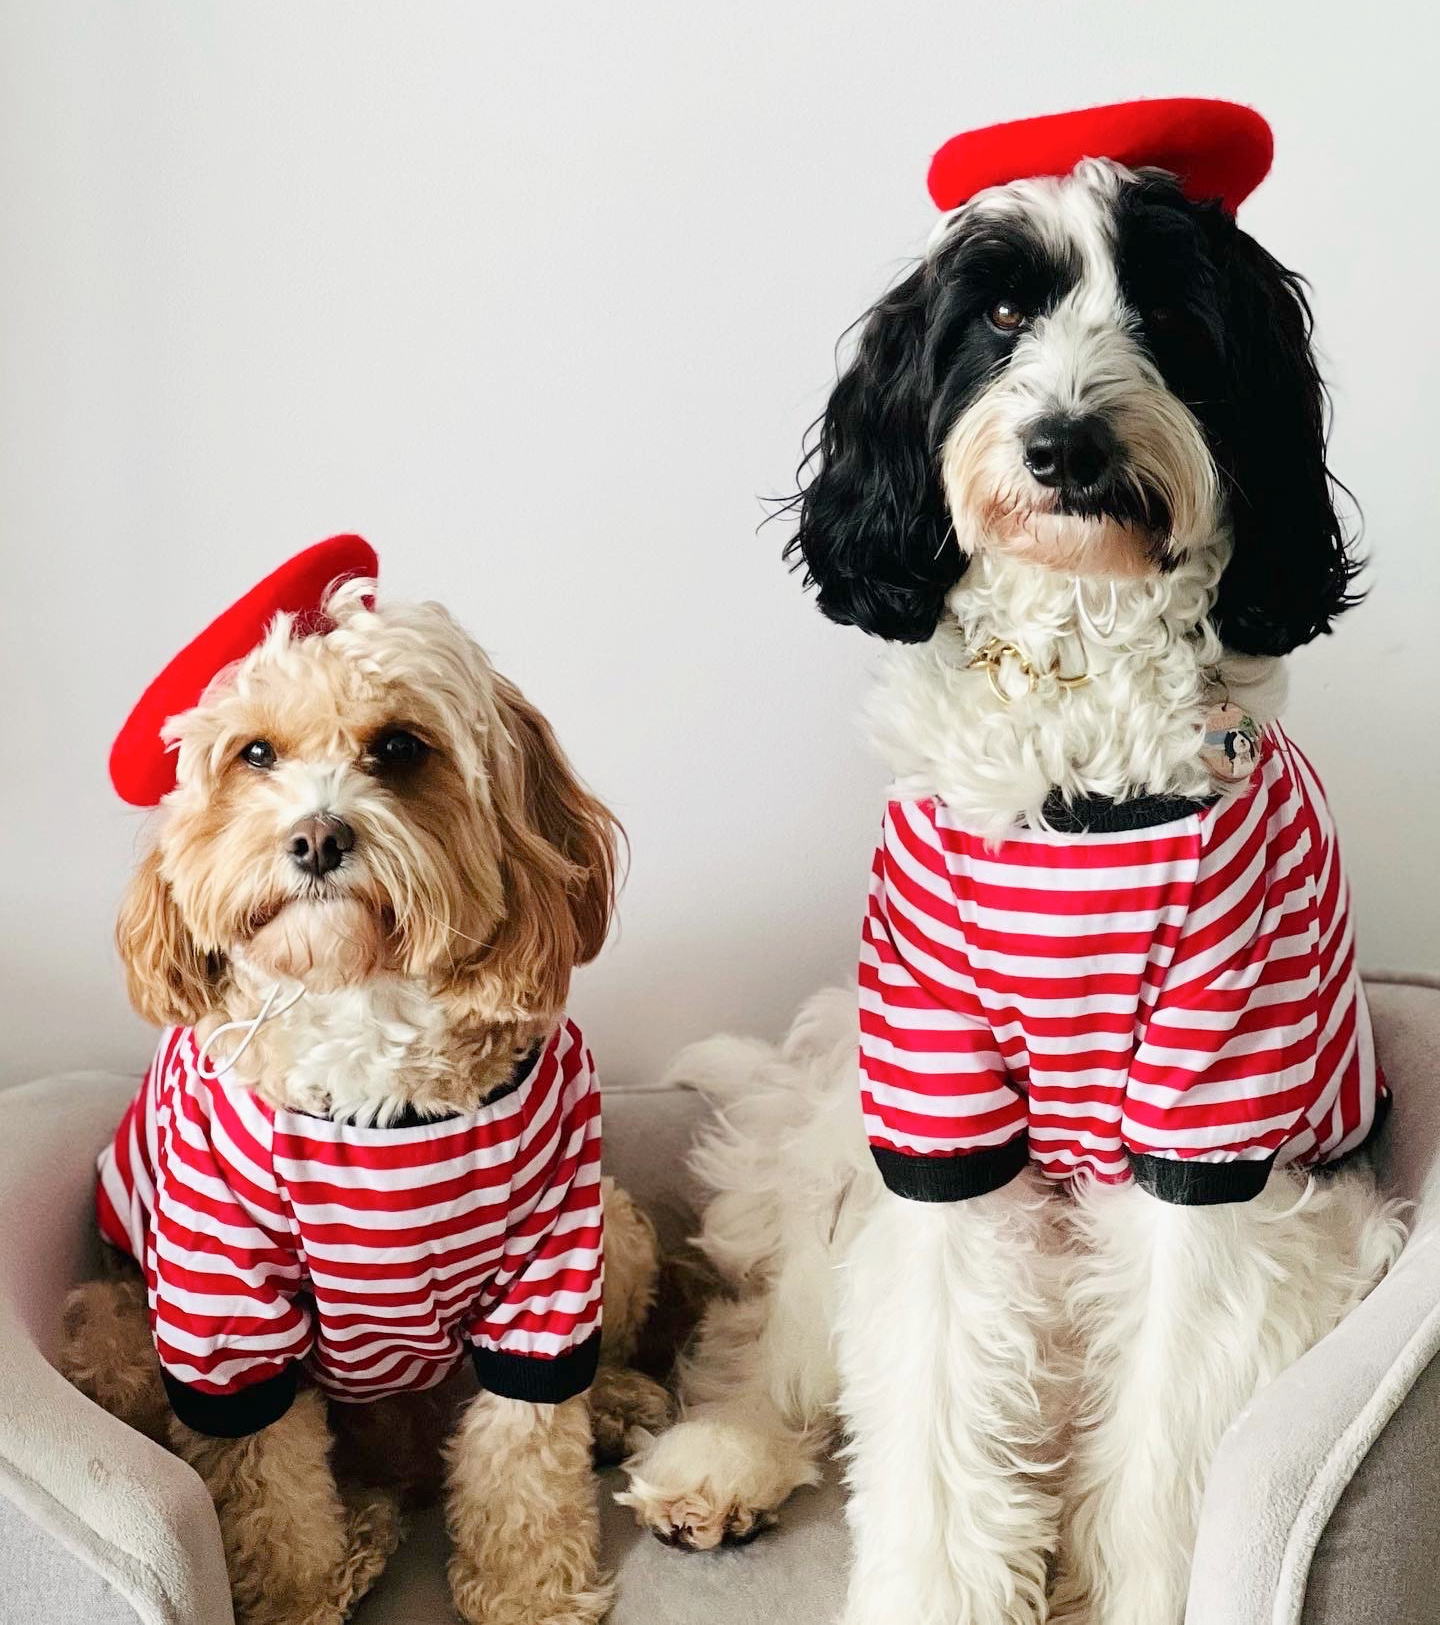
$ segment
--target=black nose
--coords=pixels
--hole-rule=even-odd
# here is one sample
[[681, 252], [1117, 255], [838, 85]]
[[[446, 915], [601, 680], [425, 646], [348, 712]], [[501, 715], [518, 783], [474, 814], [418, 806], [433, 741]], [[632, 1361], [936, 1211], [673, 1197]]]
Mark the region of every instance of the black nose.
[[1111, 469], [1116, 457], [1117, 445], [1114, 434], [1102, 418], [1092, 415], [1075, 417], [1056, 414], [1038, 419], [1023, 436], [1023, 455], [1027, 469], [1038, 482], [1046, 487], [1084, 490], [1101, 483]]
[[290, 833], [288, 850], [293, 862], [311, 876], [319, 878], [338, 868], [344, 857], [356, 845], [352, 828], [337, 818], [326, 816], [313, 816], [297, 823]]

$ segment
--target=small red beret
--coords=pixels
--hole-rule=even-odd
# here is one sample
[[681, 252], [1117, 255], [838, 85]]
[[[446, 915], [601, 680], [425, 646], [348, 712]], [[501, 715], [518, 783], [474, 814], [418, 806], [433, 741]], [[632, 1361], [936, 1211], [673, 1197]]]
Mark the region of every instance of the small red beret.
[[1067, 174], [1083, 158], [1108, 158], [1131, 168], [1153, 166], [1175, 173], [1186, 196], [1195, 201], [1215, 199], [1231, 214], [1269, 172], [1274, 138], [1266, 120], [1251, 108], [1227, 101], [1196, 98], [1175, 98], [1135, 101], [1014, 121], [960, 134], [947, 141], [932, 158], [928, 182], [930, 194], [940, 210], [953, 210], [984, 189], [1022, 179]]
[[160, 738], [166, 720], [196, 706], [214, 676], [255, 649], [277, 614], [296, 614], [307, 632], [324, 628], [320, 608], [329, 587], [347, 579], [376, 576], [379, 562], [374, 550], [358, 536], [341, 534], [298, 553], [234, 603], [173, 658], [143, 693], [114, 741], [109, 760], [111, 782], [123, 800], [138, 807], [154, 807], [176, 784], [176, 757]]

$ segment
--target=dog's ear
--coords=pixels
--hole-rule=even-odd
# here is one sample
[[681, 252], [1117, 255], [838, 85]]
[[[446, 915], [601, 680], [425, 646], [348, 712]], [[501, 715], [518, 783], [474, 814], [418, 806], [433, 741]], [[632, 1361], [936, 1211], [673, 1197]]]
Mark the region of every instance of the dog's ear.
[[1221, 457], [1229, 478], [1235, 552], [1220, 584], [1214, 619], [1226, 647], [1250, 655], [1283, 655], [1329, 630], [1333, 619], [1359, 600], [1350, 588], [1358, 569], [1335, 506], [1335, 483], [1325, 463], [1328, 401], [1312, 349], [1312, 317], [1301, 278], [1284, 268], [1253, 239], [1232, 225], [1224, 256], [1229, 406]]
[[563, 1010], [573, 969], [598, 955], [611, 924], [617, 883], [617, 848], [624, 835], [610, 811], [580, 783], [546, 720], [506, 678], [495, 677], [495, 697], [505, 737], [497, 742], [492, 765], [491, 793], [500, 838], [503, 915], [487, 948], [458, 973], [471, 1001], [496, 1019], [547, 1019]]
[[143, 1019], [157, 1026], [192, 1025], [213, 1008], [221, 967], [220, 957], [202, 951], [186, 927], [163, 872], [158, 850], [153, 848], [142, 859], [123, 896], [117, 920], [116, 944], [126, 971], [128, 991], [132, 1006]]
[[803, 558], [807, 585], [816, 585], [819, 608], [831, 619], [892, 641], [921, 642], [935, 632], [948, 590], [959, 580], [967, 562], [954, 540], [938, 467], [939, 448], [932, 445], [930, 364], [926, 349], [929, 268], [924, 264], [877, 303], [864, 320], [854, 355], [842, 373], [816, 426], [816, 441], [801, 471], [801, 490], [794, 504], [800, 522], [784, 553]]

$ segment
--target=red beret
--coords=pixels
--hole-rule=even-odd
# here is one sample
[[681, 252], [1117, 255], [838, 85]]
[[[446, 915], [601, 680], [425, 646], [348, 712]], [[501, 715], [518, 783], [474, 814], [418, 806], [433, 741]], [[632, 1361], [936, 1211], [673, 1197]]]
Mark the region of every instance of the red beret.
[[295, 614], [306, 632], [325, 628], [320, 609], [329, 587], [344, 580], [377, 575], [379, 562], [373, 549], [358, 536], [341, 534], [298, 553], [233, 604], [178, 653], [146, 689], [114, 741], [109, 760], [110, 778], [119, 795], [133, 806], [154, 807], [176, 784], [176, 757], [160, 738], [166, 720], [196, 706], [214, 676], [255, 649], [277, 614]]
[[1195, 97], [1136, 101], [1014, 121], [960, 134], [947, 141], [932, 158], [928, 180], [930, 194], [939, 209], [951, 211], [984, 189], [1031, 177], [1066, 175], [1085, 157], [1110, 159], [1132, 168], [1154, 166], [1176, 174], [1186, 196], [1195, 201], [1215, 199], [1231, 214], [1269, 172], [1274, 139], [1267, 121], [1254, 110], [1232, 102]]

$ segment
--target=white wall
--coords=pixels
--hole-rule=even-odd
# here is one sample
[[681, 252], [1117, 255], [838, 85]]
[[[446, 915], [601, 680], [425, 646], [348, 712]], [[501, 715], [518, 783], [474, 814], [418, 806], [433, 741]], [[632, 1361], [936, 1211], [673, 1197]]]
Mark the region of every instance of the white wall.
[[1333, 462], [1365, 504], [1376, 590], [1336, 637], [1296, 659], [1292, 727], [1325, 773], [1345, 831], [1367, 963], [1440, 968], [1436, 689], [1440, 689], [1435, 121], [1433, 9], [1218, 0], [1206, 6], [1012, 0], [1002, 6], [880, 3], [660, 5], [78, 3], [20, 2], [0, 20], [0, 693], [1, 1080], [45, 1067], [139, 1062], [147, 1039], [125, 1006], [109, 940], [113, 907], [142, 828], [107, 789], [109, 738], [145, 679], [217, 608], [296, 547], [346, 527], [378, 544], [391, 592], [444, 598], [551, 715], [578, 764], [626, 820], [635, 851], [621, 934], [575, 995], [607, 1074], [648, 1077], [678, 1041], [725, 1023], [773, 1032], [800, 994], [850, 969], [881, 782], [852, 721], [872, 647], [823, 621], [780, 566], [777, 528], [756, 535], [758, 494], [783, 490], [830, 378], [834, 340], [922, 242], [932, 219], [922, 183], [931, 148], [965, 124], [1139, 93], [1216, 92], [1255, 102], [1276, 124], [1278, 166], [1243, 218], [1274, 252], [1312, 276], [1338, 409]]

